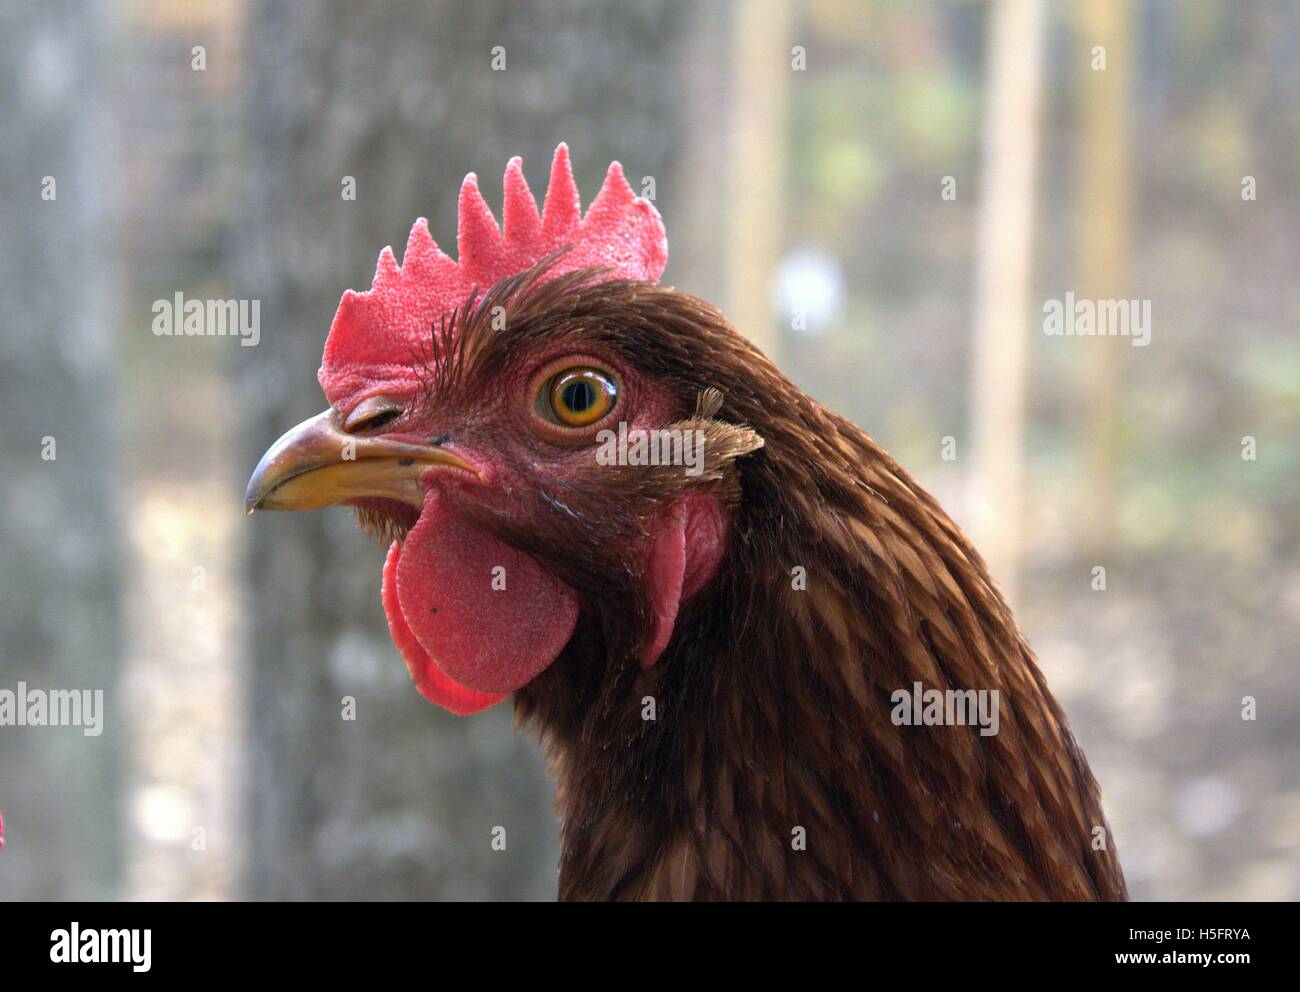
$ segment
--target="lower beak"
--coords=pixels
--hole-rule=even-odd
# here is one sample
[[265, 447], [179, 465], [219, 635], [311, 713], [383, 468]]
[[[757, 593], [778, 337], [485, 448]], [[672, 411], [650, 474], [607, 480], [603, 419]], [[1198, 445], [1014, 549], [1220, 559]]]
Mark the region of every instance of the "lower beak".
[[382, 438], [347, 434], [337, 426], [333, 410], [327, 410], [289, 430], [267, 450], [254, 471], [245, 494], [245, 510], [300, 510], [320, 508], [362, 498], [393, 498], [421, 509], [424, 496], [417, 482], [421, 474], [434, 466], [446, 466], [477, 474], [475, 467], [455, 454], [441, 448]]

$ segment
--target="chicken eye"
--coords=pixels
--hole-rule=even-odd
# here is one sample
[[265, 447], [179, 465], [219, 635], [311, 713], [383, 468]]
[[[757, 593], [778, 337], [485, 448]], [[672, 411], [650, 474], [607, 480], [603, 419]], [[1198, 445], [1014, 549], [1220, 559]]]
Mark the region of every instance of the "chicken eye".
[[589, 367], [575, 367], [561, 372], [549, 380], [541, 397], [547, 410], [556, 421], [567, 427], [583, 427], [597, 422], [609, 413], [617, 400], [617, 388], [612, 378], [601, 370]]

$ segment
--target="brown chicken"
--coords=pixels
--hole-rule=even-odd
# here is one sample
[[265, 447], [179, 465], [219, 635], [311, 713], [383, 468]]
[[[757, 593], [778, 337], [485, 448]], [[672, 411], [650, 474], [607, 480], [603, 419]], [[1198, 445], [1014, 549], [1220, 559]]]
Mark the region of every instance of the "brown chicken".
[[564, 841], [558, 894], [565, 899], [1126, 899], [1125, 885], [1091, 773], [984, 563], [937, 503], [861, 430], [802, 393], [709, 304], [658, 284], [668, 251], [658, 212], [633, 195], [616, 163], [585, 217], [562, 145], [540, 214], [516, 158], [507, 169], [502, 230], [469, 176], [461, 192], [458, 263], [441, 252], [418, 220], [400, 266], [385, 248], [370, 292], [344, 294], [319, 374], [331, 408], [280, 438], [255, 471], [245, 500], [249, 510], [352, 505], [363, 526], [391, 540], [381, 594], [391, 633], [423, 695], [462, 715], [513, 697], [517, 719], [536, 728], [556, 775]]

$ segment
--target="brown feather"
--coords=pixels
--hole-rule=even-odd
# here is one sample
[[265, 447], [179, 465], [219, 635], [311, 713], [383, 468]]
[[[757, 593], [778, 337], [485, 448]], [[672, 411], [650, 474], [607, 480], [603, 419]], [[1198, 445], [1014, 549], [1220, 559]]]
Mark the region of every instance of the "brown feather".
[[[560, 896], [577, 899], [1125, 899], [1125, 885], [1092, 775], [1027, 645], [980, 558], [940, 506], [861, 430], [804, 395], [706, 302], [636, 281], [591, 285], [590, 274], [576, 273], [533, 288], [534, 278], [512, 280], [469, 307], [454, 351], [464, 365], [443, 383], [489, 379], [540, 341], [569, 340], [576, 350], [609, 351], [671, 389], [687, 425], [707, 431], [708, 468], [700, 479], [667, 469], [607, 468], [587, 499], [537, 494], [546, 527], [524, 529], [472, 503], [464, 508], [484, 526], [561, 574], [582, 597], [582, 618], [573, 639], [553, 665], [514, 696], [517, 718], [537, 728], [556, 777], [563, 832]], [[728, 548], [717, 578], [683, 607], [671, 643], [655, 667], [643, 672], [636, 659], [651, 622], [641, 565], [629, 552], [657, 510], [692, 486], [708, 486], [732, 511]], [[917, 681], [927, 688], [1000, 691], [1000, 729], [987, 738], [970, 726], [894, 726], [890, 694]], [[486, 314], [505, 305], [508, 331], [491, 332]], [[806, 568], [807, 590], [792, 589], [793, 567]], [[657, 720], [642, 719], [646, 697], [654, 697]], [[806, 851], [791, 845], [796, 827], [806, 831]]]

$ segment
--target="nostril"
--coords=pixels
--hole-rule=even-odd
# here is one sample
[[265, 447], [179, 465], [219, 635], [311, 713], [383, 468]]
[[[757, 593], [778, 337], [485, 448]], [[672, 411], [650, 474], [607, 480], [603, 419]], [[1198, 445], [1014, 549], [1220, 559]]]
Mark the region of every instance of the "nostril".
[[405, 408], [405, 402], [397, 397], [378, 395], [369, 397], [357, 405], [342, 422], [342, 429], [349, 433], [371, 432], [380, 429], [401, 416]]
[[400, 410], [388, 409], [364, 418], [354, 423], [348, 423], [344, 429], [350, 433], [369, 432], [380, 428], [390, 423], [399, 416]]
[[438, 447], [450, 440], [450, 433], [445, 433], [437, 437], [431, 438], [428, 443], [432, 446]]

